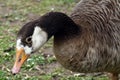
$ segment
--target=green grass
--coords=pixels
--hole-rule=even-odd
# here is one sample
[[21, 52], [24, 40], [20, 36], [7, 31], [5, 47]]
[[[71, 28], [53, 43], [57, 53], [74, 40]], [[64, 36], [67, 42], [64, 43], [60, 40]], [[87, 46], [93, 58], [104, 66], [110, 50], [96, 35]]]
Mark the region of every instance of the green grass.
[[108, 80], [108, 78], [104, 76], [96, 77], [89, 76], [81, 77], [76, 77], [72, 74], [69, 73], [71, 72], [67, 70], [60, 66], [56, 67], [55, 68], [57, 62], [56, 58], [55, 58], [52, 53], [52, 56], [45, 57], [42, 53], [48, 49], [52, 47], [52, 42], [53, 38], [50, 40], [42, 47], [38, 53], [32, 55], [22, 67], [22, 69], [20, 73], [16, 75], [12, 75], [11, 73], [11, 69], [14, 63], [15, 52], [15, 48], [16, 42], [15, 44], [16, 39], [16, 35], [21, 26], [25, 24], [27, 22], [31, 20], [39, 17], [47, 12], [54, 10], [54, 11], [58, 11], [63, 12], [69, 14], [73, 8], [73, 6], [80, 0], [0, 0], [0, 80]]

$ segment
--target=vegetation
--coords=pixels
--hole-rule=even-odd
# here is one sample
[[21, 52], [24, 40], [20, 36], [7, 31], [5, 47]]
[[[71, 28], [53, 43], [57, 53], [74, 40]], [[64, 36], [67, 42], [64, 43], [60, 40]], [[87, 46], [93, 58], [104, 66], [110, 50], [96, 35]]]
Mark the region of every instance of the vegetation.
[[41, 48], [39, 52], [32, 55], [22, 67], [22, 69], [20, 73], [16, 75], [12, 75], [11, 73], [11, 69], [13, 65], [14, 61], [15, 53], [15, 48], [16, 42], [15, 44], [16, 39], [16, 35], [21, 26], [28, 22], [28, 21], [36, 19], [42, 15], [50, 11], [58, 11], [66, 13], [69, 15], [72, 10], [73, 6], [80, 0], [0, 0], [0, 80], [108, 80], [108, 79], [105, 75], [94, 77], [92, 76], [94, 75], [88, 75], [84, 74], [83, 76], [76, 76], [75, 73], [72, 72], [63, 68], [57, 61], [52, 51], [52, 38]]

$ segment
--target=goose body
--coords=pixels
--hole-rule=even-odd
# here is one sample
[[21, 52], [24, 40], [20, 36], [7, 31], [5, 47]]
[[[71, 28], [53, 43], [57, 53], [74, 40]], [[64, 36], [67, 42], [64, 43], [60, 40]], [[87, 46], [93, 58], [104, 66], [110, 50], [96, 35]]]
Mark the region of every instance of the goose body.
[[[16, 61], [14, 66], [12, 70], [13, 73], [18, 73], [23, 62], [27, 59], [30, 54], [35, 52], [36, 51], [44, 44], [48, 41], [51, 36], [54, 36], [54, 53], [58, 61], [59, 62], [67, 69], [69, 69], [76, 72], [86, 73], [97, 72], [109, 72], [113, 74], [112, 80], [118, 80], [118, 74], [120, 71], [120, 0], [81, 0], [76, 6], [70, 16], [70, 17], [63, 13], [59, 12], [50, 12], [42, 16], [38, 19], [30, 22], [26, 24], [22, 27], [18, 33], [17, 42], [17, 48]], [[20, 58], [19, 55], [25, 55], [25, 57], [19, 61]]]
[[71, 19], [77, 24], [81, 31], [79, 32], [81, 33], [75, 36], [70, 35], [73, 37], [69, 39], [66, 38], [65, 40], [57, 35], [54, 36], [54, 52], [59, 62], [68, 69], [70, 69], [74, 71], [85, 72], [97, 72], [101, 71], [110, 72], [120, 72], [120, 30], [120, 7], [119, 0], [97, 0], [94, 2], [95, 0], [82, 0], [75, 8], [75, 9], [71, 15]]

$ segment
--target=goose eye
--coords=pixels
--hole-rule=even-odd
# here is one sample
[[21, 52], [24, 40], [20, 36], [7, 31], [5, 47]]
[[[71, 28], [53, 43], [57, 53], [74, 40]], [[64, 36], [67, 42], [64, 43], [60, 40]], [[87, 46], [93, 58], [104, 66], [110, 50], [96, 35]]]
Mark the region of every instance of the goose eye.
[[30, 36], [31, 37], [27, 37], [26, 40], [27, 43], [32, 43], [32, 37]]

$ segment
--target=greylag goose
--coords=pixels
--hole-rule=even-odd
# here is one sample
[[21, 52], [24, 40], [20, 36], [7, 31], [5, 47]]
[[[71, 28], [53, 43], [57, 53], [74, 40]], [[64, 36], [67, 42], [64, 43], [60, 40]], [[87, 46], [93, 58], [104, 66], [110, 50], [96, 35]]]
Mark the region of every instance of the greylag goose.
[[54, 36], [54, 46], [53, 50], [58, 62], [64, 67], [72, 71], [83, 73], [103, 72], [107, 72], [111, 73], [111, 80], [118, 80], [118, 75], [120, 72], [120, 0], [80, 0], [80, 1], [75, 7], [70, 16], [66, 15], [65, 13], [57, 12], [50, 12], [40, 17], [40, 18], [27, 23], [20, 29], [17, 36], [16, 49], [16, 58], [15, 63], [12, 69], [12, 73], [14, 73], [15, 74], [19, 72], [22, 65], [28, 58], [31, 54], [37, 51], [53, 36]]

